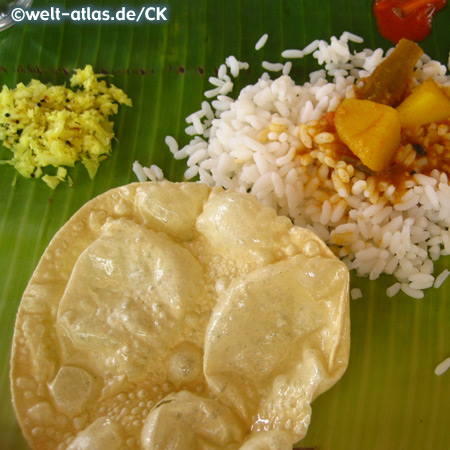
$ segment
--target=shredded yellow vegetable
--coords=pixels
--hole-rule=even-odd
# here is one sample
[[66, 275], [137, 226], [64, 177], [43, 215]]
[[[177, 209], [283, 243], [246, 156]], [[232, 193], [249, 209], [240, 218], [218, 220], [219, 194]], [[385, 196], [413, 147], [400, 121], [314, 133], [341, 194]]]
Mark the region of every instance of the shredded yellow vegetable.
[[111, 154], [111, 141], [114, 136], [113, 123], [109, 120], [109, 116], [117, 113], [119, 104], [132, 105], [131, 101], [123, 91], [113, 85], [108, 86], [104, 80], [99, 80], [103, 75], [95, 74], [91, 65], [86, 65], [85, 69], [77, 69], [70, 80], [71, 88], [77, 87], [76, 91], [61, 85], [56, 86], [48, 85], [33, 79], [27, 86], [20, 82], [13, 90], [4, 85], [0, 95], [0, 137], [3, 145], [14, 153], [11, 159], [0, 161], [0, 163], [13, 165], [22, 176], [40, 178], [50, 187], [55, 188], [62, 180], [71, 183], [66, 167], [73, 167], [77, 161], [81, 161], [92, 179], [95, 175], [100, 163]]

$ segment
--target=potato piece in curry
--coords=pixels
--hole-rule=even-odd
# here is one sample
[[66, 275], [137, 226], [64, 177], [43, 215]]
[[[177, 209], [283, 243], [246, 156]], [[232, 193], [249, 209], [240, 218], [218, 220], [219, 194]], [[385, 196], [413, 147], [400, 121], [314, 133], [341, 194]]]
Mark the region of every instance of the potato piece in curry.
[[415, 43], [406, 39], [401, 39], [391, 54], [366, 78], [361, 79], [352, 92], [355, 98], [347, 98], [338, 107], [335, 114], [335, 126], [339, 138], [367, 169], [374, 172], [382, 172], [387, 170], [404, 137], [403, 129], [409, 127], [419, 127], [428, 123], [442, 121], [450, 117], [450, 101], [443, 88], [430, 78], [418, 86], [414, 77], [415, 65], [423, 53], [422, 49]]

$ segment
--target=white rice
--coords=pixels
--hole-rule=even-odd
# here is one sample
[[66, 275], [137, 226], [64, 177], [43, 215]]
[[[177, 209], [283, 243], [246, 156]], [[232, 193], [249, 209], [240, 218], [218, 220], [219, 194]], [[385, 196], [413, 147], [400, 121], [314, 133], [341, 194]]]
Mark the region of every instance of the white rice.
[[170, 136], [166, 136], [165, 141], [166, 145], [168, 146], [171, 153], [174, 154], [178, 152], [179, 148], [178, 144], [174, 137]]
[[132, 168], [137, 177], [140, 182], [143, 182], [148, 180], [148, 178], [145, 173], [143, 169], [143, 167], [138, 161], [134, 161]]
[[319, 46], [320, 42], [319, 40], [315, 40], [308, 44], [302, 51], [303, 55], [307, 55], [313, 53]]
[[137, 161], [135, 161], [132, 168], [137, 177], [140, 182], [149, 181], [147, 180], [154, 181], [160, 181], [165, 179], [162, 169], [156, 165], [152, 165], [149, 167], [144, 167]]
[[292, 67], [292, 63], [291, 61], [287, 61], [283, 66], [283, 67], [282, 71], [283, 75], [289, 75]]
[[257, 42], [255, 46], [255, 50], [257, 51], [264, 47], [264, 46], [266, 43], [268, 38], [268, 34], [266, 33], [267, 34], [263, 34]]
[[289, 49], [282, 52], [281, 55], [284, 58], [294, 59], [297, 58], [303, 58], [305, 54], [304, 53], [302, 50], [294, 49]]
[[[385, 292], [389, 298], [401, 292], [414, 298], [423, 298], [425, 288], [440, 286], [450, 274], [446, 269], [435, 279], [433, 275], [434, 263], [441, 255], [450, 255], [450, 189], [447, 175], [435, 169], [429, 176], [417, 174], [409, 180], [406, 191], [399, 202], [392, 204], [395, 186], [387, 186], [384, 194], [376, 196], [370, 178], [358, 179], [353, 173], [353, 168], [342, 161], [336, 162], [317, 151], [334, 136], [324, 133], [313, 135], [307, 125], [335, 109], [347, 95], [352, 95], [353, 86], [360, 78], [368, 75], [386, 56], [381, 49], [351, 52], [349, 42], [360, 44], [363, 39], [345, 31], [339, 38], [333, 36], [330, 41], [316, 40], [301, 50], [286, 50], [281, 57], [296, 59], [312, 53], [322, 68], [310, 74], [309, 81], [298, 86], [289, 75], [293, 62], [277, 63], [262, 62], [264, 70], [283, 73], [274, 80], [265, 72], [255, 84], [244, 87], [235, 99], [227, 96], [234, 86], [226, 71], [235, 77], [249, 65], [230, 55], [220, 67], [217, 77], [210, 78], [213, 88], [204, 94], [213, 100], [202, 102], [202, 109], [189, 116], [188, 134], [195, 136], [181, 150], [171, 136], [165, 140], [175, 159], [188, 158], [187, 181], [198, 176], [200, 181], [241, 192], [251, 192], [264, 204], [276, 208], [280, 214], [288, 215], [296, 225], [306, 227], [314, 231], [335, 249], [341, 259], [359, 275], [375, 280], [383, 273], [393, 275], [396, 280]], [[416, 73], [419, 82], [431, 76], [450, 87], [450, 79], [445, 73], [445, 66], [424, 55], [417, 64]], [[137, 161], [133, 166], [139, 181], [147, 176]], [[267, 38], [263, 35], [255, 47], [261, 48]], [[354, 290], [353, 297], [359, 297], [359, 292]], [[161, 175], [152, 169], [153, 176]]]
[[450, 272], [448, 269], [444, 269], [436, 278], [434, 283], [434, 287], [436, 288], [440, 288], [442, 284], [443, 284], [450, 274]]
[[283, 64], [279, 63], [272, 63], [265, 61], [262, 62], [262, 67], [266, 70], [274, 72], [278, 72], [283, 70], [284, 66]]
[[439, 376], [445, 373], [450, 367], [450, 357], [440, 363], [435, 369], [435, 374]]
[[389, 288], [388, 287], [386, 292], [388, 297], [393, 297], [400, 291], [401, 285], [399, 282], [395, 283], [391, 286]]
[[357, 43], [363, 43], [364, 39], [359, 36], [357, 36], [357, 35], [347, 31], [346, 31], [342, 34], [341, 38], [341, 41], [345, 42], [350, 41]]

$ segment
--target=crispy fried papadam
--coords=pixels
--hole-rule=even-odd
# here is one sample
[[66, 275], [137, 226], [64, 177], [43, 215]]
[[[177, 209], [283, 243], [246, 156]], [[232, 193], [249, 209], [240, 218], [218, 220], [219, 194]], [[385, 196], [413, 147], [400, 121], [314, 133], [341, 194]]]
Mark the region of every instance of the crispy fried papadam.
[[210, 188], [202, 183], [135, 183], [106, 192], [83, 206], [54, 237], [39, 263], [24, 294], [16, 322], [11, 365], [11, 381], [14, 407], [27, 440], [34, 449], [185, 449], [262, 449], [285, 450], [305, 435], [310, 420], [312, 400], [335, 383], [346, 369], [349, 351], [348, 270], [313, 232], [293, 226], [286, 217], [277, 217], [274, 210], [261, 206], [252, 196]]

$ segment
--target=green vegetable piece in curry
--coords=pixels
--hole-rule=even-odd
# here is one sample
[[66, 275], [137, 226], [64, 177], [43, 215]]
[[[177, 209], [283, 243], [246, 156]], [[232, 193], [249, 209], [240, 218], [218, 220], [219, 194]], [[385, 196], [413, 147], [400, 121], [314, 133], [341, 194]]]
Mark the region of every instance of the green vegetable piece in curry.
[[380, 64], [376, 68], [370, 76], [361, 80], [361, 85], [356, 87], [355, 92], [357, 97], [361, 99], [365, 99], [395, 107], [401, 102], [411, 80], [416, 63], [422, 55], [423, 51], [418, 45], [411, 41], [406, 39], [401, 39], [396, 46], [395, 50]]

